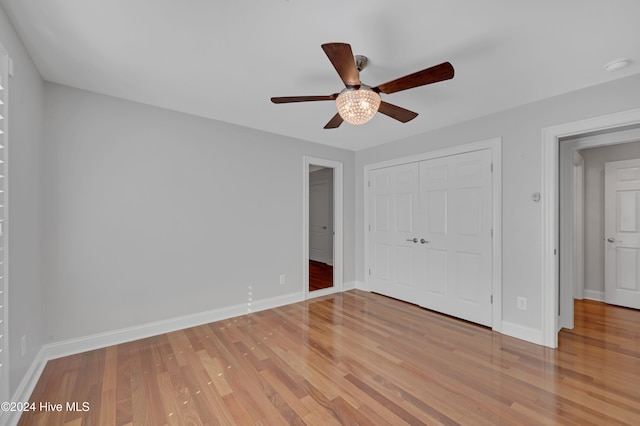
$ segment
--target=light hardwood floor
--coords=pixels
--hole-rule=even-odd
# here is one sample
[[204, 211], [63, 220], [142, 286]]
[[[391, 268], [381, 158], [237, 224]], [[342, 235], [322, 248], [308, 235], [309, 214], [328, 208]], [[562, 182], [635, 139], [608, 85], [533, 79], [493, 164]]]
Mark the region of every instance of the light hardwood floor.
[[576, 302], [576, 329], [561, 332], [559, 349], [553, 350], [495, 333], [488, 329], [378, 295], [355, 290], [51, 361], [48, 363], [31, 399], [65, 404], [70, 401], [89, 402], [88, 412], [37, 412], [24, 414], [19, 425], [80, 425], [248, 424], [298, 425], [367, 424], [376, 425], [463, 424], [476, 425], [519, 424], [640, 425], [640, 312], [589, 301]]

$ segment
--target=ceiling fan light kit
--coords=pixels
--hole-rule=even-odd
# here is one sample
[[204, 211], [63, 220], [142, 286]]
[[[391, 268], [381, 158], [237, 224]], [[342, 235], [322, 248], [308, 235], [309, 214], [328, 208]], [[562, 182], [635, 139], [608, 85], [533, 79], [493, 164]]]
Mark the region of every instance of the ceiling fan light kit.
[[371, 120], [378, 110], [381, 102], [381, 98], [379, 94], [375, 92], [368, 87], [363, 85], [358, 89], [345, 88], [339, 95], [336, 100], [338, 111], [343, 120], [352, 125], [361, 125]]
[[381, 100], [380, 93], [389, 94], [453, 78], [454, 74], [453, 66], [447, 62], [407, 75], [374, 87], [370, 87], [361, 83], [358, 73], [366, 67], [368, 60], [365, 56], [358, 55], [354, 56], [350, 45], [345, 43], [328, 43], [321, 46], [345, 85], [344, 89], [338, 94], [319, 96], [304, 96], [272, 97], [271, 102], [278, 104], [284, 103], [335, 100], [339, 112], [323, 127], [327, 129], [337, 128], [345, 121], [354, 125], [361, 125], [371, 120], [375, 114], [379, 112], [403, 123], [407, 122], [415, 118], [419, 114]]

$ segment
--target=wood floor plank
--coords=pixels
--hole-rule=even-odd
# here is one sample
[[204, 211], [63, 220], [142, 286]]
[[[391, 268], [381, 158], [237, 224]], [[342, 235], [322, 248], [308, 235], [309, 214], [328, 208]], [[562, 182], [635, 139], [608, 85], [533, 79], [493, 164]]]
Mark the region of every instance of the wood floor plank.
[[147, 400], [147, 396], [145, 392], [144, 379], [144, 375], [142, 367], [141, 350], [132, 352], [131, 357], [131, 377], [130, 377], [132, 401], [132, 416], [134, 424], [151, 424], [151, 415], [150, 410], [153, 408], [151, 402]]
[[[131, 424], [133, 420], [132, 404], [131, 387], [130, 354], [133, 349], [133, 343], [127, 343], [117, 346], [117, 368], [116, 397], [116, 408], [115, 413], [117, 425], [122, 425]], [[105, 406], [108, 411], [110, 408]]]
[[583, 425], [640, 425], [640, 312], [586, 300], [575, 302], [575, 329], [560, 331], [558, 349], [549, 349], [503, 335], [482, 327], [379, 295], [353, 290], [136, 341], [49, 361], [30, 399], [35, 402], [90, 402], [90, 410], [37, 411], [23, 414], [19, 426], [115, 425], [120, 426], [201, 424], [214, 425], [333, 425], [346, 424], [397, 425], [401, 424], [486, 425], [500, 424]]
[[118, 350], [117, 346], [112, 346], [107, 348], [106, 347], [105, 366], [101, 386], [100, 407], [98, 411], [99, 415], [98, 423], [105, 426], [116, 425], [116, 412], [108, 408], [116, 406], [117, 372], [117, 362]]
[[225, 405], [229, 411], [232, 418], [233, 422], [228, 424], [239, 424], [237, 425], [246, 424], [257, 423], [261, 420], [251, 415], [239, 401], [233, 393], [229, 393], [223, 397]]

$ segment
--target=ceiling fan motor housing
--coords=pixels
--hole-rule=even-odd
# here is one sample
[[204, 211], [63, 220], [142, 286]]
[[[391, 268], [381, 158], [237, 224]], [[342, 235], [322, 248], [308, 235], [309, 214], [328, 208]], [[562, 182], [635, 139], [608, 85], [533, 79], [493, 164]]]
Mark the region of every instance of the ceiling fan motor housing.
[[366, 56], [360, 55], [355, 55], [354, 57], [357, 70], [360, 72], [365, 69], [368, 64], [368, 59]]

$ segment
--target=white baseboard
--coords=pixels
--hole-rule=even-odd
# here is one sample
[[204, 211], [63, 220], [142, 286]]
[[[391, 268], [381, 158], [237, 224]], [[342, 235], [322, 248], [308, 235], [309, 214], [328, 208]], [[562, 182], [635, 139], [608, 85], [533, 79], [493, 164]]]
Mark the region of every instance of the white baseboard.
[[[298, 302], [304, 300], [304, 292], [298, 292], [292, 294], [256, 301], [250, 305], [244, 304], [202, 312], [175, 318], [112, 331], [44, 345], [30, 366], [18, 387], [11, 401], [28, 401], [48, 361], [58, 358], [157, 335], [213, 322]], [[9, 426], [17, 425], [21, 413], [13, 412], [0, 417], [0, 423]]]
[[513, 323], [506, 321], [502, 321], [502, 334], [503, 334], [533, 343], [540, 345], [543, 345], [542, 330], [524, 326]]
[[[542, 332], [541, 330], [532, 328], [505, 321], [500, 322], [502, 323], [493, 327], [493, 330], [499, 333], [503, 334], [523, 340], [540, 345], [543, 345]], [[355, 288], [364, 291], [371, 292], [369, 287], [365, 282], [355, 281]]]
[[344, 291], [344, 284], [341, 286], [335, 286], [329, 287], [322, 289], [315, 290], [311, 292], [307, 293], [307, 300], [329, 295], [342, 292]]
[[343, 283], [343, 291], [347, 291], [352, 290], [357, 288], [356, 286], [356, 282], [354, 281], [349, 281], [351, 282], [347, 282]]
[[[21, 401], [29, 401], [32, 393], [43, 371], [48, 360], [45, 357], [45, 353], [44, 348], [41, 348], [19, 385], [10, 401], [16, 402]], [[8, 426], [16, 426], [22, 413], [20, 412], [8, 412], [6, 413], [2, 413], [7, 415], [7, 419], [0, 418], [0, 424], [4, 424]]]
[[[499, 333], [503, 334], [523, 340], [539, 345], [543, 345], [542, 332], [541, 330], [528, 327], [505, 321], [502, 321], [501, 323], [493, 327], [493, 330]], [[355, 288], [364, 291], [370, 292], [370, 288], [365, 282], [355, 281]]]
[[[46, 364], [49, 360], [136, 340], [234, 317], [299, 302], [304, 300], [304, 292], [297, 292], [292, 294], [256, 301], [250, 305], [244, 304], [202, 312], [175, 318], [78, 338], [48, 344], [43, 346], [31, 365], [17, 389], [11, 401], [28, 401], [35, 387]], [[542, 345], [542, 334], [540, 330], [502, 321], [502, 333], [507, 335], [538, 344]], [[343, 291], [357, 289], [369, 292], [369, 287], [364, 282], [352, 281], [343, 284]], [[19, 419], [19, 413], [13, 413], [13, 416], [9, 415], [6, 424], [10, 426], [16, 425]]]
[[355, 288], [360, 290], [369, 292], [370, 290], [370, 289], [367, 283], [359, 281], [355, 281]]
[[170, 332], [247, 314], [298, 302], [304, 300], [303, 292], [291, 294], [252, 302], [250, 305], [246, 303], [224, 308], [220, 308], [170, 319], [150, 323], [82, 337], [44, 345], [45, 359], [53, 359], [110, 346], [132, 341]]
[[604, 302], [605, 298], [604, 292], [592, 290], [584, 289], [583, 291], [583, 295], [584, 299], [586, 299]]

